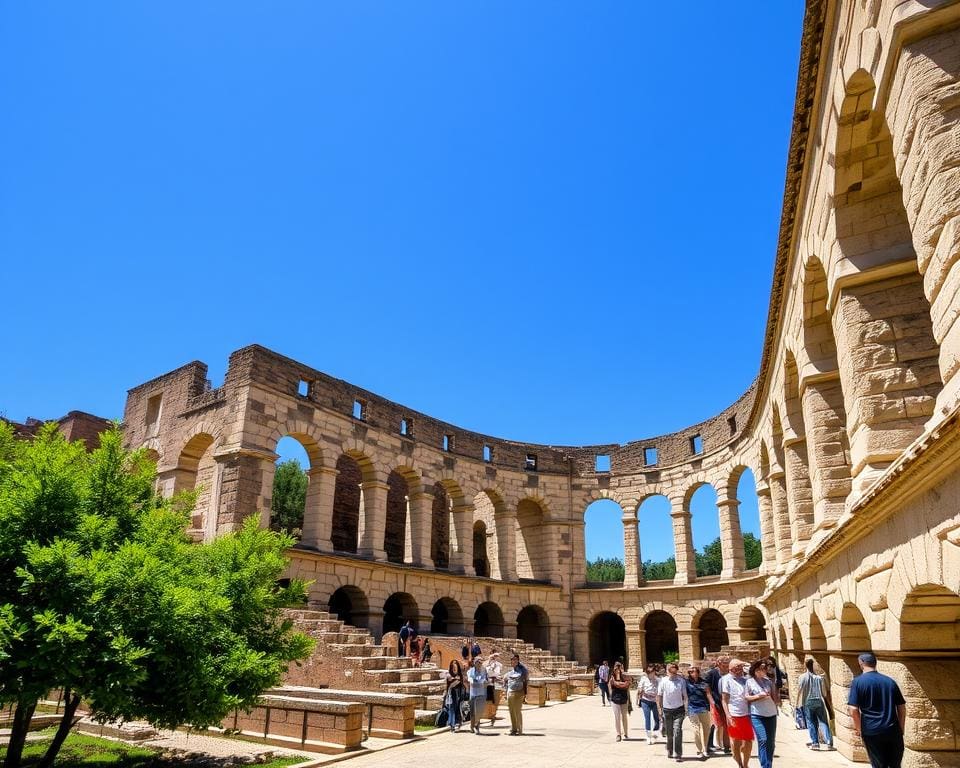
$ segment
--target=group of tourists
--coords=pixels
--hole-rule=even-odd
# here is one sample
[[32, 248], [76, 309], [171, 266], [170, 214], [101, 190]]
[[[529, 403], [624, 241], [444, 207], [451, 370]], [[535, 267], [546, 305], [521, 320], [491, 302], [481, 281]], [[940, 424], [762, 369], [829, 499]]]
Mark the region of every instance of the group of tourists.
[[418, 667], [424, 664], [430, 663], [433, 654], [429, 638], [418, 634], [411, 621], [407, 621], [398, 632], [398, 656], [412, 658], [413, 666]]
[[475, 641], [463, 647], [467, 651], [462, 660], [452, 659], [444, 675], [445, 691], [442, 708], [437, 719], [437, 726], [447, 725], [452, 732], [459, 731], [465, 719], [470, 718], [470, 731], [480, 736], [482, 720], [489, 718], [491, 727], [495, 722], [497, 708], [506, 694], [511, 727], [509, 735], [523, 735], [522, 706], [528, 689], [529, 671], [521, 662], [518, 654], [512, 654], [510, 666], [505, 672], [498, 653], [494, 652], [485, 660], [480, 653], [479, 645]]
[[[703, 673], [693, 665], [681, 676], [677, 662], [668, 663], [664, 675], [651, 663], [636, 683], [636, 702], [643, 712], [647, 744], [655, 744], [659, 733], [666, 742], [667, 757], [682, 761], [684, 719], [691, 721], [698, 758], [704, 760], [717, 751], [733, 756], [738, 768], [747, 768], [755, 741], [761, 768], [773, 767], [779, 710], [785, 677], [772, 657], [758, 659], [748, 665], [744, 660], [722, 656]], [[876, 655], [868, 652], [858, 656], [863, 674], [853, 679], [848, 700], [854, 731], [861, 737], [873, 768], [900, 768], [904, 749], [905, 703], [897, 682], [878, 672]], [[802, 713], [810, 738], [809, 749], [834, 749], [829, 722], [834, 716], [825, 677], [814, 672], [814, 659], [806, 660], [806, 671], [797, 681], [794, 700], [796, 712]], [[596, 670], [595, 679], [604, 707], [608, 701], [613, 709], [616, 740], [628, 739], [628, 717], [632, 709], [630, 693], [633, 681], [626, 673], [621, 658], [611, 668], [605, 660]]]

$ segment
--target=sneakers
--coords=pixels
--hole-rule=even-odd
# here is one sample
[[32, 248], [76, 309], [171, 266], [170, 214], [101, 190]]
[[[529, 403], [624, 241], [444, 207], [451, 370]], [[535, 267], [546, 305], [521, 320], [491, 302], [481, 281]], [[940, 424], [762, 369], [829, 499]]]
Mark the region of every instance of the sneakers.
[[649, 745], [653, 745], [655, 742], [654, 738], [652, 735], [648, 733], [646, 738], [648, 746]]
[[621, 736], [619, 735], [616, 736], [616, 741], [619, 742], [621, 742]]
[[815, 744], [811, 743], [812, 744], [808, 744], [809, 749], [813, 750], [818, 751], [820, 750], [820, 746], [819, 743]]

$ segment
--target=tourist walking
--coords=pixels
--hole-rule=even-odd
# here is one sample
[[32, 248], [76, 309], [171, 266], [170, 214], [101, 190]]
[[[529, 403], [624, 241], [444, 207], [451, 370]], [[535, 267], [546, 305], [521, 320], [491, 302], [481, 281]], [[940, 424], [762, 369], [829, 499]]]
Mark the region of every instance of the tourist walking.
[[904, 697], [897, 683], [891, 678], [877, 671], [877, 658], [872, 652], [859, 654], [858, 661], [863, 673], [852, 680], [848, 703], [854, 731], [860, 735], [873, 768], [900, 768], [904, 750], [904, 733], [906, 713]]
[[511, 723], [510, 735], [522, 735], [523, 728], [522, 707], [528, 688], [529, 673], [527, 669], [520, 661], [519, 655], [515, 653], [511, 658], [512, 667], [504, 676], [504, 688], [507, 694], [508, 707]]
[[608, 685], [610, 670], [607, 660], [603, 660], [601, 664], [597, 669], [595, 674], [596, 684], [600, 691], [601, 695], [601, 702], [602, 706], [606, 706], [607, 699], [609, 698], [609, 685]]
[[679, 763], [682, 758], [682, 728], [688, 702], [686, 681], [679, 673], [679, 667], [677, 663], [671, 661], [667, 666], [667, 675], [659, 680], [657, 702], [663, 725], [663, 732], [666, 742], [668, 758], [675, 758]]
[[645, 675], [638, 679], [637, 704], [642, 709], [646, 734], [647, 743], [653, 745], [655, 741], [656, 734], [661, 728], [657, 698], [660, 678], [656, 675], [656, 670], [654, 664], [648, 664], [645, 669]]
[[471, 731], [479, 735], [481, 718], [485, 711], [487, 698], [487, 687], [489, 680], [489, 676], [483, 665], [483, 659], [479, 655], [473, 658], [473, 666], [469, 669], [467, 674], [469, 686], [471, 725]]
[[830, 750], [834, 748], [832, 735], [829, 723], [829, 701], [825, 677], [814, 672], [814, 659], [806, 659], [805, 666], [807, 671], [798, 678], [795, 706], [803, 710], [807, 723], [810, 739], [810, 749], [819, 750], [820, 746], [821, 734], [826, 749]]
[[774, 755], [780, 697], [780, 693], [775, 682], [776, 667], [766, 659], [760, 659], [750, 665], [744, 696], [749, 703], [751, 720], [757, 743], [758, 757], [762, 768], [772, 768]]
[[729, 672], [721, 679], [720, 688], [723, 708], [727, 723], [727, 730], [732, 743], [732, 753], [738, 768], [747, 768], [752, 748], [754, 737], [753, 727], [750, 716], [750, 706], [745, 697], [747, 680], [745, 673], [745, 664], [742, 660], [735, 658], [729, 662]]
[[487, 704], [487, 715], [490, 719], [491, 727], [495, 724], [497, 710], [501, 701], [502, 693], [500, 686], [503, 674], [503, 668], [499, 658], [500, 654], [494, 651], [490, 656], [485, 666], [488, 676], [487, 692], [486, 696]]
[[471, 662], [477, 657], [481, 655], [481, 647], [478, 641], [475, 638], [471, 640], [470, 649], [470, 654]]
[[711, 710], [713, 729], [712, 734], [713, 738], [712, 745], [708, 743], [708, 752], [713, 744], [717, 750], [722, 748], [725, 754], [730, 754], [730, 743], [726, 717], [723, 710], [720, 688], [720, 681], [729, 671], [729, 657], [722, 656], [717, 659], [716, 666], [708, 671], [704, 677], [710, 688], [712, 696], [712, 705]]
[[631, 680], [625, 673], [622, 663], [617, 661], [614, 665], [609, 678], [609, 697], [613, 712], [617, 743], [623, 738], [629, 739], [628, 732], [628, 723], [630, 695], [629, 691]]
[[433, 653], [430, 644], [429, 638], [425, 637], [422, 640], [422, 646], [420, 650], [420, 665], [430, 663]]
[[687, 672], [687, 679], [686, 683], [688, 704], [687, 709], [687, 714], [694, 729], [694, 735], [697, 754], [701, 760], [707, 758], [707, 747], [711, 722], [712, 693], [707, 682], [701, 679], [700, 670], [696, 667], [690, 667]]
[[411, 621], [408, 620], [400, 629], [398, 635], [398, 657], [403, 657], [407, 655], [407, 644], [410, 638], [412, 630], [412, 626]]
[[462, 666], [458, 660], [454, 659], [450, 661], [448, 669], [445, 675], [446, 686], [444, 700], [444, 706], [447, 710], [447, 724], [452, 732], [459, 729], [462, 722], [461, 704], [466, 694], [466, 681]]

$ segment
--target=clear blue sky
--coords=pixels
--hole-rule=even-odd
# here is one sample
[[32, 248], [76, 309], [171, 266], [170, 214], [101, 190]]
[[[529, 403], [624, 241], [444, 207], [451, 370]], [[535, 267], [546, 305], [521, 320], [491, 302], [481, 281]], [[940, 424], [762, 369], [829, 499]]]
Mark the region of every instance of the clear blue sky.
[[739, 396], [757, 373], [779, 218], [802, 17], [802, 2], [654, 4], [631, 0], [439, 2], [4, 2], [0, 7], [0, 243], [6, 316], [0, 372], [0, 412], [11, 418], [56, 417], [73, 408], [119, 418], [127, 388], [193, 359], [205, 360], [218, 384], [230, 351], [254, 341], [443, 419], [497, 436], [552, 443], [622, 442], [677, 429], [713, 414]]

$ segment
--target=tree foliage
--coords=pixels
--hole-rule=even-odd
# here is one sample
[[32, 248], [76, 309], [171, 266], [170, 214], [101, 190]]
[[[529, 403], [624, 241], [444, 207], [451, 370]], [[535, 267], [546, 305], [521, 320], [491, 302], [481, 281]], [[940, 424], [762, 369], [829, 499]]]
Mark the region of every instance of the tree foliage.
[[[705, 576], [718, 575], [722, 572], [722, 551], [721, 540], [719, 537], [703, 547], [701, 551], [695, 553], [696, 571], [697, 576]], [[655, 562], [650, 560], [644, 561], [643, 566], [644, 577], [647, 581], [673, 579], [676, 573], [676, 565], [674, 556], [662, 561]], [[753, 533], [746, 533], [744, 537], [745, 568], [749, 570], [757, 568], [762, 561], [762, 552], [760, 540]]]
[[586, 577], [587, 582], [592, 582], [596, 583], [605, 582], [623, 582], [625, 571], [623, 560], [615, 558], [599, 558], [591, 562], [587, 562]]
[[154, 496], [155, 468], [143, 452], [125, 452], [118, 429], [103, 433], [99, 449], [88, 454], [81, 444], [67, 442], [53, 424], [44, 426], [32, 442], [13, 442], [7, 425], [0, 423], [0, 704], [13, 704], [16, 714], [4, 765], [16, 768], [36, 701], [52, 689], [64, 688], [66, 708], [61, 726], [40, 766], [50, 766], [82, 697], [100, 719], [146, 719], [165, 728], [188, 724], [201, 727], [220, 722], [232, 709], [250, 704], [261, 691], [279, 682], [289, 662], [307, 656], [311, 642], [281, 617], [281, 608], [305, 599], [304, 583], [276, 586], [285, 566], [283, 551], [292, 539], [260, 527], [256, 517], [247, 520], [239, 531], [206, 544], [192, 544], [185, 535], [195, 493], [164, 500]]
[[271, 529], [278, 531], [282, 531], [298, 537], [302, 531], [308, 478], [306, 473], [297, 461], [290, 459], [280, 463], [276, 469], [272, 493]]

